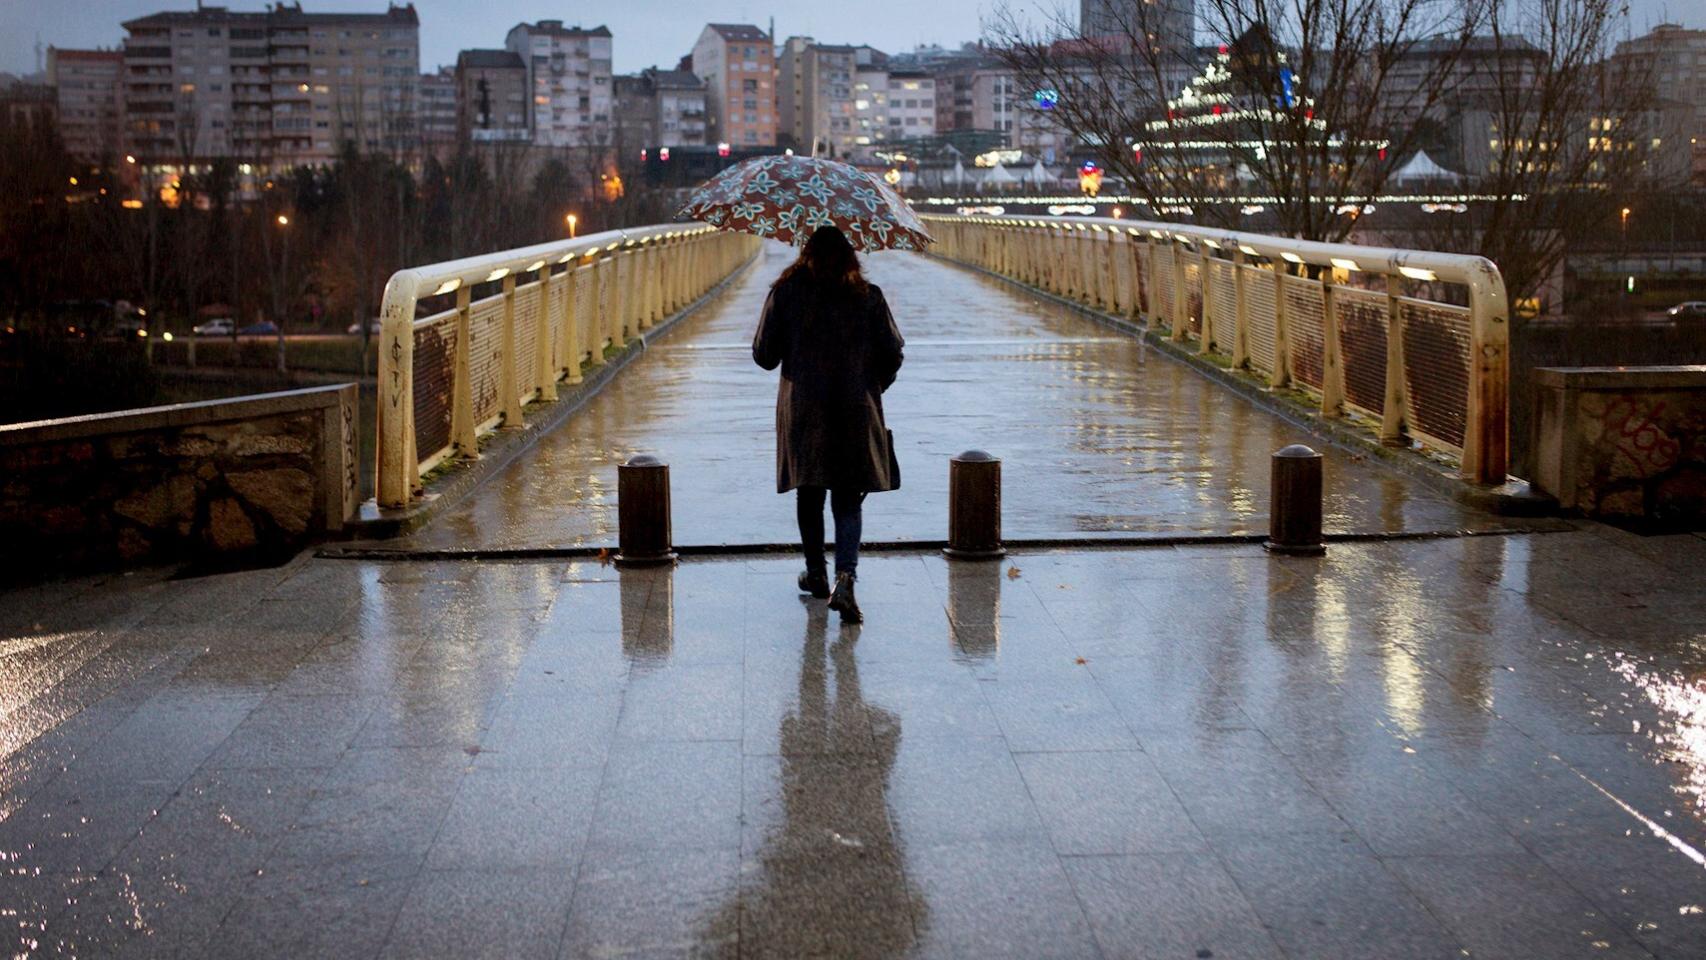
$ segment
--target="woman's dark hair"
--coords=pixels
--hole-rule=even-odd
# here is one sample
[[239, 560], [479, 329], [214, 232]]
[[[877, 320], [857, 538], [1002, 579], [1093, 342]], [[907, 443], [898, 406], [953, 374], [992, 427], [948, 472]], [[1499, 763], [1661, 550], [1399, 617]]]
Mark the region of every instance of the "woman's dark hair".
[[775, 286], [779, 286], [796, 276], [802, 276], [820, 290], [841, 289], [853, 294], [863, 294], [867, 287], [856, 251], [841, 230], [833, 226], [824, 226], [816, 229], [802, 249], [796, 261], [787, 267], [776, 281]]

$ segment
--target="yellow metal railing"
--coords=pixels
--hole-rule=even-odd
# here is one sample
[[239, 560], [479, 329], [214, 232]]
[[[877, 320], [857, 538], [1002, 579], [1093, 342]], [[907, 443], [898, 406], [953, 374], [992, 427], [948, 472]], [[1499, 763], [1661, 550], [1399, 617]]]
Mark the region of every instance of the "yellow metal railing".
[[1385, 443], [1419, 442], [1457, 461], [1463, 478], [1486, 485], [1504, 483], [1508, 464], [1508, 308], [1503, 280], [1495, 264], [1481, 257], [1297, 240], [1166, 223], [1100, 218], [967, 217], [928, 215], [923, 218], [938, 241], [932, 252], [1140, 323], [1261, 377], [1272, 387], [1292, 387], [1313, 395], [1327, 418], [1354, 413], [1375, 422]]
[[[374, 494], [380, 508], [404, 507], [421, 491], [420, 475], [452, 456], [477, 454], [479, 436], [501, 427], [522, 425], [527, 402], [556, 400], [558, 383], [581, 383], [583, 366], [604, 364], [608, 348], [620, 347], [698, 299], [744, 264], [758, 248], [759, 239], [698, 225], [662, 225], [594, 235], [402, 270], [390, 277], [382, 304]], [[454, 298], [448, 309], [417, 319], [417, 304], [428, 298]], [[474, 300], [476, 286], [492, 291]]]

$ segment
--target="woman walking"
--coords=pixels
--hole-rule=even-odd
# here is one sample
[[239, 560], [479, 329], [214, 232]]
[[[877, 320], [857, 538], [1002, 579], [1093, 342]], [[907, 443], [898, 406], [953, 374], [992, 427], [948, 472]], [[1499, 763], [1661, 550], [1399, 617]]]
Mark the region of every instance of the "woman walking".
[[[813, 232], [798, 258], [775, 282], [765, 305], [753, 344], [753, 358], [765, 371], [781, 366], [776, 418], [778, 493], [797, 490], [797, 516], [807, 568], [798, 578], [800, 591], [828, 601], [846, 623], [863, 621], [854, 590], [862, 525], [862, 503], [867, 493], [897, 489], [900, 479], [891, 436], [885, 425], [881, 396], [895, 379], [902, 362], [903, 341], [880, 289], [864, 280], [854, 248], [838, 228], [826, 225]], [[834, 517], [836, 574], [833, 593], [826, 573], [824, 511], [826, 494]]]

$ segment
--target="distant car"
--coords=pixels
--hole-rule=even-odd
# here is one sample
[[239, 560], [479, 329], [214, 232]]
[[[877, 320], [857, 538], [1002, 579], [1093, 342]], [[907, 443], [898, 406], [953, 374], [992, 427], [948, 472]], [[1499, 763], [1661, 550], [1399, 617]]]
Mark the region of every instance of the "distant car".
[[216, 318], [194, 326], [193, 331], [197, 336], [230, 336], [235, 330], [234, 320], [230, 318]]
[[[368, 323], [368, 330], [371, 335], [375, 337], [379, 336], [382, 331], [382, 320], [379, 318], [373, 318]], [[347, 335], [359, 335], [362, 331], [360, 322], [349, 325], [346, 331]]]
[[115, 334], [133, 336], [145, 334], [146, 326], [144, 318], [135, 314], [121, 318], [115, 322], [112, 329]]
[[1706, 319], [1706, 301], [1686, 301], [1669, 308], [1666, 312], [1667, 316], [1673, 319]]
[[272, 321], [261, 320], [244, 327], [237, 332], [241, 335], [250, 336], [278, 334], [279, 329]]

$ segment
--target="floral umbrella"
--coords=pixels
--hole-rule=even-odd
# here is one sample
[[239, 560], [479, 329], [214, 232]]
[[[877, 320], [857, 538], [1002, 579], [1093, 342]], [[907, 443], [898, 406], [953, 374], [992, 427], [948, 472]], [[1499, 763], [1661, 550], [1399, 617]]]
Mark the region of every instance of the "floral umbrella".
[[920, 250], [933, 241], [911, 208], [885, 183], [845, 163], [827, 159], [798, 156], [773, 156], [750, 159], [726, 170], [697, 189], [677, 217], [703, 221], [724, 230], [749, 233], [801, 246], [818, 227], [838, 226], [858, 250], [870, 251], [885, 249]]

